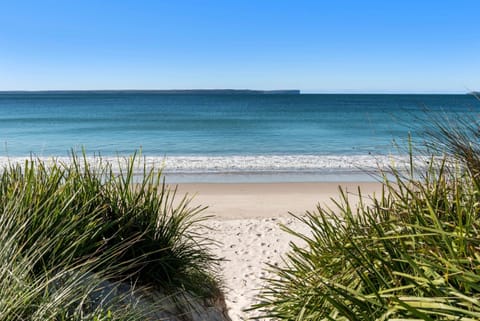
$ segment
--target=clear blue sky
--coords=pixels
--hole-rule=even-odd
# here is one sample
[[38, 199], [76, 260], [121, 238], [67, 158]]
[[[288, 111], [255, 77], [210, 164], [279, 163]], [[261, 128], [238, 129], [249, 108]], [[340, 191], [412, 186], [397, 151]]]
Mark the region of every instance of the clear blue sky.
[[284, 0], [202, 1], [163, 0], [153, 1], [131, 0], [26, 1], [18, 0], [0, 1], [0, 90], [85, 89], [151, 89], [228, 88], [273, 89], [293, 88], [317, 92], [461, 92], [480, 89], [480, 1], [446, 0], [428, 1], [319, 1]]

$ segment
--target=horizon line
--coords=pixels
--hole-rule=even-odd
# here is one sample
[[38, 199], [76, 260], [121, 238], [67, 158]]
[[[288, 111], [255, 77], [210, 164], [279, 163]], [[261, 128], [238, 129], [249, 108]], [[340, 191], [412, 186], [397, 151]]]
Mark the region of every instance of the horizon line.
[[479, 91], [437, 91], [433, 90], [417, 91], [387, 90], [383, 91], [369, 90], [362, 91], [358, 90], [312, 90], [290, 89], [242, 89], [222, 88], [210, 89], [212, 88], [200, 89], [195, 89], [26, 89], [4, 90], [0, 90], [0, 93], [47, 93], [92, 92], [104, 93], [109, 92], [127, 92], [161, 93], [193, 93], [197, 92], [201, 93], [216, 92], [214, 91], [226, 93], [230, 92], [235, 93], [280, 93], [313, 94], [366, 94], [393, 94], [391, 95], [398, 94], [426, 94], [452, 95], [465, 94], [477, 94]]

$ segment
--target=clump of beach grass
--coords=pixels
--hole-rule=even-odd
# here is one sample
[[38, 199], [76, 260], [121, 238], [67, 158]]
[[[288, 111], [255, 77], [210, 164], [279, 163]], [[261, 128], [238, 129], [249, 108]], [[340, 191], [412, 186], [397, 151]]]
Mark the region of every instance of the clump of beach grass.
[[[148, 170], [135, 155], [126, 159], [119, 159], [118, 172], [114, 171], [112, 164], [97, 158], [93, 162], [84, 155], [72, 154], [70, 162], [46, 161], [32, 158], [21, 164], [10, 164], [4, 167], [0, 175], [0, 320], [144, 320], [162, 309], [162, 302], [139, 306], [134, 291], [157, 290], [172, 298], [186, 294], [203, 299], [215, 299], [221, 294], [216, 271], [218, 260], [207, 250], [214, 242], [196, 232], [204, 219], [203, 207], [191, 207], [189, 197], [177, 198], [174, 190], [167, 189], [160, 170]], [[110, 294], [126, 284], [128, 289], [115, 295]]]
[[[311, 228], [311, 235], [302, 235], [291, 230], [286, 231], [297, 236], [307, 245], [301, 246], [291, 243], [291, 251], [285, 255], [283, 267], [270, 267], [276, 276], [268, 280], [259, 297], [260, 303], [253, 307], [263, 312], [263, 316], [281, 320], [480, 320], [480, 163], [479, 123], [465, 122], [437, 122], [430, 129], [428, 145], [435, 154], [429, 161], [429, 165], [416, 168], [412, 159], [407, 171], [392, 167], [389, 171], [382, 174], [383, 192], [368, 199], [363, 196], [359, 204], [351, 204], [346, 192], [340, 189], [341, 200], [331, 209], [319, 206], [315, 212], [307, 212], [305, 216], [296, 217]], [[444, 157], [438, 157], [438, 152], [444, 153]]]

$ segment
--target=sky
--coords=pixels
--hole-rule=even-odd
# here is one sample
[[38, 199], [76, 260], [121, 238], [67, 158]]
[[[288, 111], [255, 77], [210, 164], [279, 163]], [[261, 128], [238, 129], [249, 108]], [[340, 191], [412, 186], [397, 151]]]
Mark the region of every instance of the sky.
[[0, 1], [0, 90], [186, 89], [211, 89], [215, 88], [250, 89], [299, 89], [305, 92], [421, 92], [450, 93], [480, 90], [480, 1], [447, 0], [401, 1], [241, 0], [196, 1], [170, 0], [145, 1], [141, 0], [24, 1], [20, 0]]

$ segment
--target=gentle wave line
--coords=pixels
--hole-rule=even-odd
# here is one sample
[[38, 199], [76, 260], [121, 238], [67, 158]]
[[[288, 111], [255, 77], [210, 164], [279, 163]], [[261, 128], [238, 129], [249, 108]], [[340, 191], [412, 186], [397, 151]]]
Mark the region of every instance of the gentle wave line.
[[[251, 173], [260, 172], [298, 172], [353, 171], [368, 171], [387, 168], [391, 166], [400, 167], [408, 165], [409, 161], [409, 156], [393, 155], [374, 156], [370, 155], [351, 155], [347, 156], [327, 155], [238, 155], [236, 156], [171, 156], [167, 157], [149, 156], [141, 156], [136, 159], [139, 169], [146, 167], [147, 169], [154, 168], [162, 169], [166, 173], [242, 173], [247, 172]], [[104, 157], [88, 156], [87, 160], [93, 164], [100, 161], [109, 162], [114, 170], [120, 169], [125, 163], [126, 157]], [[0, 157], [0, 167], [9, 164], [23, 162], [31, 157]], [[67, 157], [33, 157], [48, 162], [55, 160], [66, 163], [71, 162], [71, 158]], [[425, 158], [415, 158], [415, 164], [425, 165]]]

